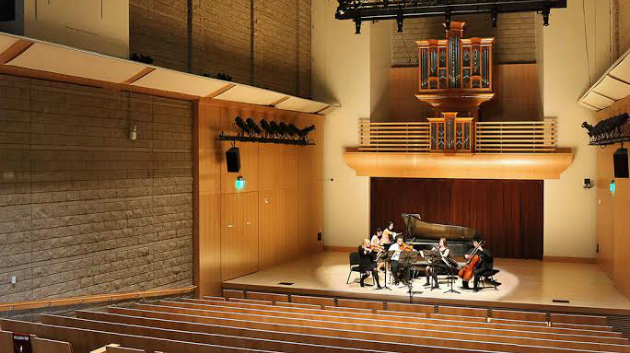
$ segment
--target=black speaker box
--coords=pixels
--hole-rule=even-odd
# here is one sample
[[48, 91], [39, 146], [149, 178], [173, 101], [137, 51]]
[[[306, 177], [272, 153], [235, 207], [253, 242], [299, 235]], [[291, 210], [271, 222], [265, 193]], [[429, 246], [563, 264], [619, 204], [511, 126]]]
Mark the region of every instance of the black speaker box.
[[619, 148], [614, 154], [614, 174], [615, 178], [629, 178], [628, 157], [628, 150], [625, 148]]
[[4, 22], [9, 21], [15, 21], [16, 17], [16, 13], [15, 2], [17, 0], [0, 0], [0, 21]]
[[227, 169], [229, 173], [237, 173], [239, 172], [241, 167], [240, 160], [240, 153], [238, 148], [237, 147], [233, 147], [226, 151], [226, 153]]

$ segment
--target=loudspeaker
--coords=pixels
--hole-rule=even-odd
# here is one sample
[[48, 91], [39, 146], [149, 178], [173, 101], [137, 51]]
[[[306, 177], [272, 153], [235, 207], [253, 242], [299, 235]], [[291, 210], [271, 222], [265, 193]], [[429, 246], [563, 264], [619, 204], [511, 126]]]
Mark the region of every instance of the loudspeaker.
[[16, 11], [15, 0], [0, 0], [0, 21], [4, 22], [9, 21], [15, 21], [16, 17]]
[[628, 157], [628, 150], [625, 148], [619, 148], [614, 154], [614, 174], [615, 178], [629, 178]]
[[227, 169], [229, 173], [237, 173], [239, 172], [241, 167], [240, 160], [240, 153], [238, 148], [237, 147], [233, 147], [226, 151], [226, 153]]

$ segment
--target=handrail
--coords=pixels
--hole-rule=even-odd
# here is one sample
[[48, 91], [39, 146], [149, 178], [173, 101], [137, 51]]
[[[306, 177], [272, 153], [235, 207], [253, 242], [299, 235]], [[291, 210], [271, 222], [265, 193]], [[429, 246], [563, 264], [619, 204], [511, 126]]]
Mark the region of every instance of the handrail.
[[[475, 122], [473, 127], [474, 141], [474, 153], [547, 153], [557, 151], [557, 122], [551, 118], [543, 121]], [[359, 141], [358, 152], [389, 152], [412, 153], [430, 153], [430, 126], [428, 122], [372, 122], [368, 119], [360, 119], [359, 124]]]
[[162, 289], [122, 293], [110, 294], [106, 294], [61, 298], [39, 300], [7, 303], [0, 304], [0, 312], [43, 308], [74, 305], [88, 304], [136, 299], [192, 293], [196, 288], [196, 286], [189, 286], [189, 287], [166, 289]]

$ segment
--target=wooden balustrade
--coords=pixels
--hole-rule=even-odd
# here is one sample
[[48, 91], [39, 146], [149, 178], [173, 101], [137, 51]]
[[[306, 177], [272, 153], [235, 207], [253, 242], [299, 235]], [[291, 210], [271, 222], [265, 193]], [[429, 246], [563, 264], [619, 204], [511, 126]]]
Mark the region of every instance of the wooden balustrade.
[[[543, 121], [504, 122], [473, 122], [474, 140], [474, 153], [547, 153], [556, 151], [557, 133], [556, 120], [545, 120]], [[364, 152], [383, 152], [420, 153], [439, 152], [431, 149], [431, 131], [429, 122], [372, 122], [368, 119], [361, 119], [359, 125], [359, 133], [360, 143], [357, 151]]]
[[527, 153], [556, 152], [557, 132], [556, 121], [548, 119], [543, 121], [509, 122], [477, 122], [475, 125], [476, 132], [475, 145], [475, 152], [480, 153]]
[[429, 136], [429, 122], [395, 123], [384, 123], [376, 122], [372, 123], [369, 119], [362, 119], [360, 122], [360, 140], [359, 151], [372, 152], [413, 152], [418, 153], [429, 152], [430, 143]]

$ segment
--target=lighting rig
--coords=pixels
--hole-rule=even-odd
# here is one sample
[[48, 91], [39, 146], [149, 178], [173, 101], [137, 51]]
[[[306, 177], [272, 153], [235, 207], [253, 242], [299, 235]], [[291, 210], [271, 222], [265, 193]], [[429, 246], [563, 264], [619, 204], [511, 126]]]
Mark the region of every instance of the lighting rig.
[[218, 137], [219, 140], [237, 142], [235, 141], [247, 142], [270, 143], [302, 146], [315, 145], [314, 140], [308, 138], [308, 134], [315, 130], [315, 126], [313, 125], [300, 129], [291, 123], [287, 124], [283, 122], [277, 123], [274, 120], [269, 122], [264, 119], [260, 120], [260, 127], [251, 117], [244, 120], [240, 117], [236, 117], [234, 123], [234, 129], [237, 135], [229, 135], [222, 132]]
[[361, 34], [361, 23], [365, 21], [397, 20], [398, 32], [403, 32], [403, 19], [423, 17], [443, 17], [448, 30], [452, 16], [475, 14], [488, 14], [491, 18], [492, 26], [496, 28], [498, 14], [503, 13], [526, 12], [536, 12], [542, 14], [544, 26], [548, 26], [551, 8], [567, 8], [567, 0], [338, 0], [338, 7], [334, 18], [340, 20], [351, 20], [355, 22], [355, 34]]
[[583, 122], [582, 127], [587, 130], [590, 140], [589, 144], [594, 145], [603, 146], [617, 143], [630, 142], [630, 124], [628, 124], [629, 115], [627, 112], [598, 122], [594, 127], [586, 122]]

